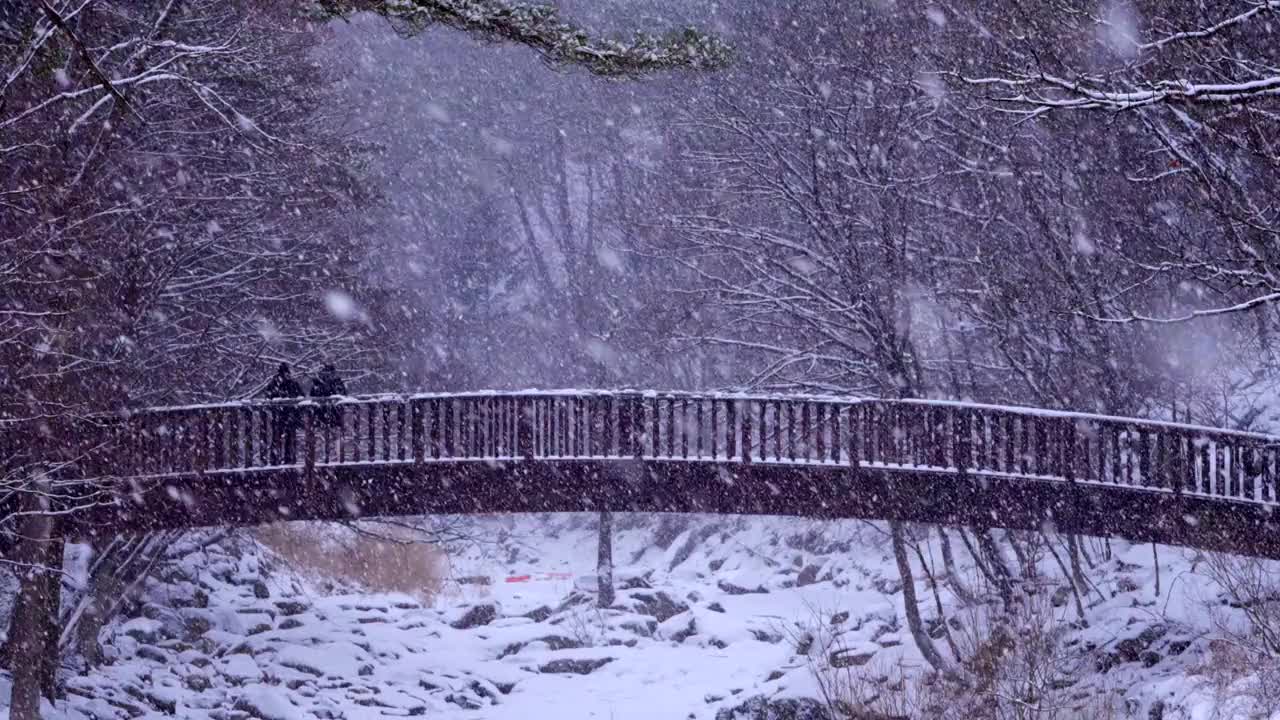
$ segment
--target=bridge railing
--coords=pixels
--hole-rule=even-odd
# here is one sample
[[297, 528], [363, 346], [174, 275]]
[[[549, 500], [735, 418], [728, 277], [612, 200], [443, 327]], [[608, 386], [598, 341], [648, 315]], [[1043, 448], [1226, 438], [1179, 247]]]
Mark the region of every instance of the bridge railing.
[[909, 400], [889, 401], [878, 400], [861, 402], [862, 466], [1049, 479], [1120, 486], [1267, 503], [1276, 503], [1277, 439], [1262, 434], [1226, 431], [1189, 425], [1073, 413], [1048, 412], [1034, 409]]
[[1022, 408], [925, 401], [639, 392], [568, 391], [360, 397], [312, 401], [249, 402], [161, 409], [79, 423], [61, 446], [76, 476], [121, 478], [226, 472], [293, 466], [307, 469], [355, 465], [478, 461], [642, 459], [792, 465], [834, 465], [895, 472], [978, 475], [1105, 484], [1269, 503], [1276, 503], [1277, 447], [1270, 436], [1159, 422]]

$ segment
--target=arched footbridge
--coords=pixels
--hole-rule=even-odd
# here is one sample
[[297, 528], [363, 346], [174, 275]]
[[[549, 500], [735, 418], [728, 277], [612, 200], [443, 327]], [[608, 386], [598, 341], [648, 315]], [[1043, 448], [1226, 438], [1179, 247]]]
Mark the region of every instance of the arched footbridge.
[[649, 392], [543, 391], [378, 396], [283, 402], [249, 402], [154, 409], [131, 414], [11, 428], [2, 435], [8, 462], [42, 465], [49, 506], [57, 512], [59, 533], [68, 536], [199, 526], [252, 524], [281, 519], [330, 519], [393, 515], [601, 510], [796, 515], [824, 518], [872, 518], [1101, 534], [1280, 558], [1280, 522], [1275, 517], [1279, 447], [1271, 436], [1162, 422], [1011, 407], [929, 401]]

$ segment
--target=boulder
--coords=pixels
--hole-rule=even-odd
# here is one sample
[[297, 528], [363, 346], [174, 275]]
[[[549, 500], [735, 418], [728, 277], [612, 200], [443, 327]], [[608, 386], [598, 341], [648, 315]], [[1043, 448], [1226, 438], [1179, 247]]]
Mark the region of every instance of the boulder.
[[496, 606], [492, 604], [480, 604], [472, 607], [458, 620], [450, 624], [454, 629], [463, 630], [487, 625], [495, 620], [498, 616], [498, 611]]
[[748, 589], [722, 580], [717, 583], [717, 587], [726, 594], [731, 595], [758, 594], [764, 594], [769, 592], [762, 585], [754, 589]]
[[661, 625], [661, 636], [677, 643], [681, 643], [698, 632], [696, 620], [690, 612], [671, 618]]
[[259, 599], [266, 599], [270, 597], [270, 591], [266, 584], [262, 580], [258, 579], [253, 581], [252, 585], [252, 589], [255, 597]]
[[148, 618], [143, 617], [133, 619], [125, 623], [121, 629], [124, 634], [142, 644], [155, 644], [161, 639], [162, 623]]
[[553, 613], [550, 607], [544, 605], [534, 609], [522, 616], [532, 620], [535, 622], [543, 622], [550, 618]]
[[136, 652], [137, 657], [159, 663], [168, 663], [170, 659], [163, 651], [156, 647], [151, 645], [141, 645]]
[[798, 574], [796, 578], [796, 586], [802, 587], [814, 584], [818, 581], [819, 568], [815, 565], [807, 565]]
[[689, 605], [676, 601], [664, 592], [659, 591], [652, 593], [635, 593], [631, 595], [634, 605], [635, 613], [652, 616], [660, 623], [683, 612], [689, 610]]
[[239, 698], [233, 708], [247, 713], [252, 717], [264, 720], [292, 720], [299, 716], [300, 710], [290, 702], [286, 694], [276, 688], [265, 686], [258, 686], [250, 689]]
[[547, 674], [571, 674], [586, 675], [613, 661], [609, 656], [602, 658], [580, 659], [559, 659], [551, 661], [539, 667], [539, 672]]
[[815, 699], [807, 698], [769, 698], [758, 695], [735, 707], [722, 709], [715, 715], [715, 720], [833, 720], [832, 716], [823, 703]]
[[198, 693], [209, 689], [212, 684], [208, 676], [200, 674], [192, 674], [185, 677], [185, 682], [186, 686], [193, 691]]
[[859, 667], [864, 666], [874, 658], [875, 653], [864, 651], [860, 652], [856, 649], [850, 648], [844, 648], [832, 652], [829, 657], [829, 665], [834, 668]]
[[298, 615], [308, 610], [310, 606], [307, 603], [295, 600], [281, 600], [275, 602], [275, 606], [279, 609], [280, 614], [284, 616], [289, 616]]
[[650, 581], [653, 570], [642, 573], [621, 572], [616, 575], [616, 580], [619, 590], [638, 589], [652, 589]]
[[1142, 660], [1147, 667], [1153, 665], [1161, 659], [1159, 655], [1153, 652], [1144, 659], [1144, 655], [1153, 644], [1168, 632], [1167, 626], [1160, 624], [1155, 624], [1144, 629], [1137, 636], [1119, 641], [1114, 646], [1113, 650], [1100, 658], [1097, 663], [1097, 670], [1104, 673], [1118, 665]]
[[772, 632], [762, 629], [756, 628], [752, 628], [748, 630], [756, 641], [772, 644], [782, 643], [783, 637], [780, 633]]
[[877, 591], [883, 595], [894, 595], [902, 590], [902, 582], [900, 578], [889, 578], [879, 577], [873, 582], [873, 586]]

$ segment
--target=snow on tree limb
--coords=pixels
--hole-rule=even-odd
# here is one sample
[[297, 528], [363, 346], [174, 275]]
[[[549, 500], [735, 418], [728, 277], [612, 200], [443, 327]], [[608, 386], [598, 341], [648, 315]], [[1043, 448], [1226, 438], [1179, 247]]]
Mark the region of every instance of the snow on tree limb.
[[1027, 114], [1038, 114], [1055, 109], [1090, 109], [1129, 110], [1155, 104], [1238, 104], [1269, 98], [1280, 97], [1280, 74], [1247, 81], [1227, 83], [1195, 83], [1182, 80], [1161, 81], [1150, 89], [1108, 90], [1100, 78], [1084, 78], [1072, 80], [1045, 73], [1033, 75], [1016, 74], [1009, 77], [961, 78], [969, 85], [1021, 89], [1019, 93], [992, 97], [993, 101], [1018, 107]]
[[[1131, 110], [1153, 105], [1236, 105], [1261, 102], [1280, 97], [1280, 60], [1249, 48], [1248, 43], [1235, 43], [1230, 33], [1247, 34], [1261, 26], [1260, 36], [1270, 35], [1268, 25], [1280, 8], [1280, 0], [1250, 0], [1240, 3], [1245, 9], [1207, 24], [1189, 23], [1189, 28], [1154, 36], [1145, 42], [1126, 32], [1112, 32], [1114, 51], [1132, 56], [1120, 71], [1092, 72], [1074, 68], [1056, 72], [1046, 71], [1034, 47], [1027, 54], [1037, 59], [1034, 70], [1012, 68], [992, 76], [973, 77], [958, 73], [950, 74], [962, 84], [1008, 92], [988, 98], [1012, 112], [1034, 116], [1057, 110]], [[1162, 67], [1158, 60], [1175, 51], [1190, 55], [1172, 68]], [[1106, 18], [1090, 18], [1097, 27], [1113, 27]], [[1087, 22], [1078, 29], [1090, 31]]]
[[548, 5], [525, 3], [508, 3], [501, 0], [317, 0], [310, 9], [321, 18], [342, 18], [361, 11], [373, 12], [395, 22], [412, 35], [434, 24], [441, 24], [494, 41], [516, 43], [533, 48], [552, 64], [575, 65], [602, 76], [627, 76], [668, 69], [717, 69], [728, 64], [730, 49], [724, 42], [693, 28], [673, 32], [661, 37], [639, 32], [629, 40], [603, 38], [561, 18], [557, 9]]

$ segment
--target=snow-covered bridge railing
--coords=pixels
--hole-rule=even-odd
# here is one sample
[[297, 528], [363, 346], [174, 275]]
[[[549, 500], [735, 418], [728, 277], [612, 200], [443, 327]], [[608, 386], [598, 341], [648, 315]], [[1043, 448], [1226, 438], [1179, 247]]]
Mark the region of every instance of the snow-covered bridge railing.
[[[871, 470], [1065, 481], [1099, 484], [1267, 504], [1276, 502], [1277, 444], [1270, 436], [1162, 422], [1021, 408], [932, 401], [649, 392], [539, 391], [377, 396], [294, 402], [250, 402], [167, 408], [77, 423], [72, 433], [44, 432], [41, 443], [60, 446], [68, 459], [59, 475], [68, 478], [150, 478], [292, 468], [307, 474], [317, 469], [472, 461], [490, 462], [643, 460], [793, 466], [843, 466]], [[77, 446], [65, 454], [68, 438]]]

